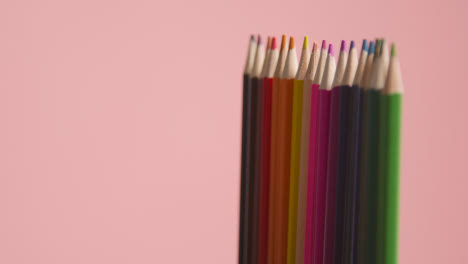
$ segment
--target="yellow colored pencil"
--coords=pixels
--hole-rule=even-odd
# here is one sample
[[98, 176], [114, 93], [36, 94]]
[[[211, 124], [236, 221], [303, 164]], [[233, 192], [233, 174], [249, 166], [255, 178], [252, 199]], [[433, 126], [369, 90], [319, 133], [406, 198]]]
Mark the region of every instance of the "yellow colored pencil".
[[298, 195], [299, 173], [300, 160], [301, 138], [302, 109], [304, 80], [307, 70], [310, 54], [307, 35], [304, 39], [302, 52], [296, 76], [293, 86], [293, 102], [292, 121], [291, 144], [290, 169], [289, 213], [288, 218], [288, 233], [287, 256], [287, 264], [295, 264], [296, 248], [297, 215], [298, 209]]

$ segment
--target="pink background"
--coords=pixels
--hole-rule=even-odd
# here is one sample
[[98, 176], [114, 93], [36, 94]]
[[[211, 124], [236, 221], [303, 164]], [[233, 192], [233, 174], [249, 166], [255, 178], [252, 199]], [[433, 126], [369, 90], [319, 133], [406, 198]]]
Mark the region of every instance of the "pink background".
[[314, 40], [327, 39], [338, 45], [340, 38], [358, 40], [379, 36], [397, 42], [406, 90], [404, 115], [401, 202], [401, 263], [466, 263], [468, 256], [466, 241], [468, 234], [467, 192], [468, 176], [466, 171], [468, 91], [458, 84], [466, 81], [468, 5], [462, 0], [412, 1], [308, 1], [300, 2], [258, 1], [133, 1], [88, 0], [74, 1], [45, 0], [2, 0], [0, 4], [0, 263], [10, 264], [141, 263], [235, 263], [237, 259], [237, 242], [240, 150], [241, 80], [249, 33], [293, 34], [301, 45], [304, 33]]

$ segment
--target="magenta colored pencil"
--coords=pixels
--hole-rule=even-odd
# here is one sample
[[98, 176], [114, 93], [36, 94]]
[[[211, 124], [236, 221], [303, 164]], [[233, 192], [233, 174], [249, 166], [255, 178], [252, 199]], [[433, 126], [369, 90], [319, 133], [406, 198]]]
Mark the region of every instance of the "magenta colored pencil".
[[336, 205], [335, 207], [336, 199], [336, 184], [337, 162], [337, 157], [339, 120], [340, 92], [342, 87], [336, 87], [331, 90], [329, 125], [328, 159], [327, 178], [326, 209], [326, 219], [324, 249], [324, 264], [333, 264], [334, 256], [334, 247], [335, 225]]
[[306, 212], [305, 226], [304, 247], [304, 263], [312, 263], [312, 255], [314, 231], [314, 217], [315, 205], [314, 201], [315, 197], [315, 175], [316, 169], [315, 169], [317, 149], [317, 125], [318, 121], [317, 117], [318, 113], [318, 92], [322, 78], [324, 68], [327, 57], [327, 43], [324, 39], [322, 43], [322, 48], [320, 53], [320, 57], [315, 74], [312, 85], [310, 104], [310, 114], [309, 147], [309, 156], [307, 178], [307, 189]]
[[304, 246], [305, 250], [304, 255], [304, 263], [311, 263], [312, 259], [312, 255], [314, 231], [314, 226], [315, 196], [316, 155], [317, 130], [318, 104], [318, 96], [319, 84], [312, 84], [311, 101], [311, 118], [310, 122], [309, 145], [309, 156], [307, 197], [306, 208], [306, 221]]
[[316, 153], [318, 113], [318, 94], [321, 81], [327, 56], [327, 52], [326, 41], [323, 41], [319, 62], [313, 81], [311, 92], [310, 128], [309, 137], [309, 151], [308, 170], [307, 191], [305, 228], [304, 249], [304, 263], [312, 263], [312, 255], [314, 231], [314, 213], [315, 209], [314, 206], [315, 190], [316, 158]]
[[326, 194], [328, 149], [329, 126], [330, 99], [332, 84], [334, 77], [336, 68], [333, 47], [330, 43], [327, 61], [318, 95], [319, 99], [318, 120], [317, 129], [316, 164], [315, 187], [315, 197], [314, 230], [312, 255], [313, 263], [322, 263], [323, 261], [324, 238], [326, 205]]
[[328, 141], [328, 133], [329, 128], [328, 123], [329, 119], [330, 99], [330, 91], [319, 89], [319, 107], [318, 116], [317, 139], [317, 146], [315, 194], [315, 211], [314, 215], [315, 219], [314, 224], [313, 263], [322, 263], [323, 255], [323, 249], [325, 218], [325, 207], [326, 185], [326, 165], [327, 161]]

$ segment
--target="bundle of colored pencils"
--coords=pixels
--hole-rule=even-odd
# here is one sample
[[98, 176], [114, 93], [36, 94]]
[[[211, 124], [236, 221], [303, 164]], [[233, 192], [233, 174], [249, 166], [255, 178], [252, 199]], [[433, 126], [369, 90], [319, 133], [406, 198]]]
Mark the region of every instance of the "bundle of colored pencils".
[[308, 39], [304, 38], [301, 56], [298, 62], [294, 39], [283, 36], [279, 47], [275, 37], [269, 37], [266, 45], [251, 36], [243, 78], [241, 180], [239, 244], [239, 264], [342, 264], [348, 263], [393, 264], [398, 262], [398, 213], [401, 115], [403, 89], [398, 58], [394, 43], [390, 52], [384, 39], [368, 42], [363, 40], [360, 54], [353, 40], [347, 49], [346, 41], [342, 41], [337, 63], [333, 45], [323, 41], [320, 49], [316, 41], [310, 49]]

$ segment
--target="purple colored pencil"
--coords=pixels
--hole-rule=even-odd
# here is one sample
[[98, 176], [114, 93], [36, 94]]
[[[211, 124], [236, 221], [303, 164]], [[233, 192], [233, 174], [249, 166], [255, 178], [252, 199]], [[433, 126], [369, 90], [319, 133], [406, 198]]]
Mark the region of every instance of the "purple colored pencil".
[[326, 189], [326, 222], [324, 240], [324, 250], [323, 263], [328, 264], [332, 264], [334, 260], [335, 228], [336, 218], [336, 180], [337, 166], [339, 119], [340, 107], [341, 87], [341, 83], [339, 83], [343, 75], [343, 61], [346, 61], [347, 54], [346, 53], [346, 42], [342, 41], [340, 52], [339, 64], [339, 68], [336, 73], [337, 80], [334, 82], [334, 86], [331, 92], [330, 99], [329, 129], [328, 138], [328, 148], [326, 156], [327, 156], [326, 173], [327, 182]]

